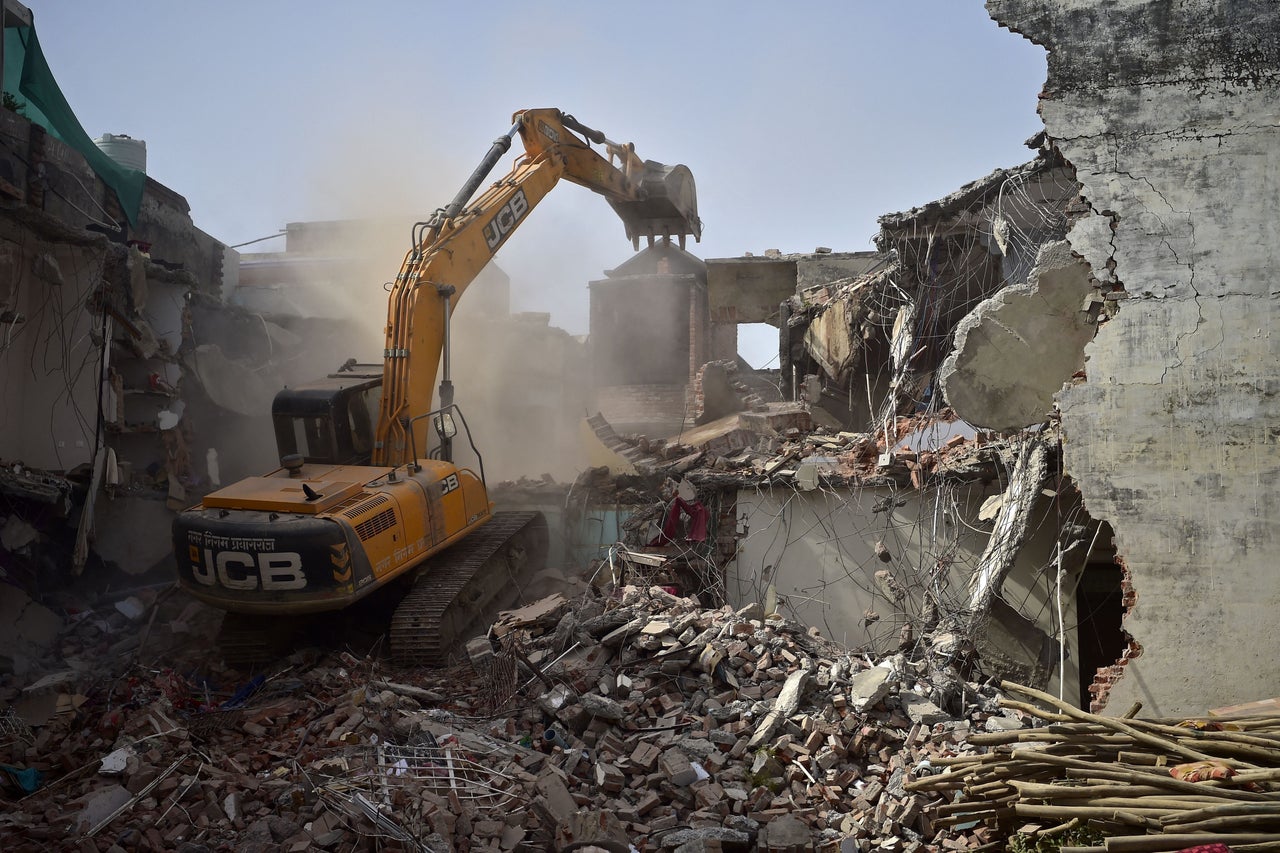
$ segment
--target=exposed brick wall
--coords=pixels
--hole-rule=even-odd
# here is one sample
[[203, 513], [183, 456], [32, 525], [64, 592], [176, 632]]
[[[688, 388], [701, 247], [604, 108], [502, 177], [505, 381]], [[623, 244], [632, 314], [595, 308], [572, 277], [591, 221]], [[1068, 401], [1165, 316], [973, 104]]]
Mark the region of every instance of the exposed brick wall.
[[[1102, 713], [1105, 709], [1109, 699], [1111, 689], [1123, 676], [1128, 663], [1142, 654], [1142, 646], [1127, 633], [1128, 645], [1117, 662], [1109, 666], [1099, 668], [1088, 690], [1093, 697], [1090, 702], [1090, 713]], [[1123, 559], [1117, 556], [1115, 561], [1122, 569], [1121, 590], [1125, 619], [1136, 605], [1137, 597], [1130, 572]]]
[[725, 360], [736, 360], [738, 356], [738, 326], [734, 323], [709, 323], [709, 347], [706, 357], [706, 361]]
[[738, 551], [737, 502], [737, 491], [733, 489], [723, 489], [719, 491], [720, 499], [719, 516], [717, 520], [716, 540], [717, 548], [716, 561], [719, 568], [723, 571], [724, 567], [737, 556]]
[[716, 365], [724, 368], [729, 375], [729, 381], [740, 402], [740, 411], [763, 411], [766, 407], [765, 401], [736, 377], [739, 367], [736, 358], [718, 360], [705, 363], [698, 370], [690, 387], [689, 419], [695, 422], [701, 419], [705, 410], [705, 395], [703, 385], [704, 376], [708, 367]]
[[707, 299], [707, 289], [703, 283], [689, 287], [689, 381], [693, 382], [708, 359], [709, 340], [710, 336]]

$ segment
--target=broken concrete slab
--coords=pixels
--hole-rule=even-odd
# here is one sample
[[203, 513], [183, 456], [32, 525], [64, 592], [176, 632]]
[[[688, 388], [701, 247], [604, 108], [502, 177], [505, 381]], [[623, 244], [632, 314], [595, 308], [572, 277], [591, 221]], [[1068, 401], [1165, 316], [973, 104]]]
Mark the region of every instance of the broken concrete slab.
[[681, 433], [680, 440], [682, 444], [722, 456], [728, 456], [753, 445], [757, 439], [755, 433], [742, 423], [741, 412], [726, 415]]
[[939, 707], [926, 697], [911, 691], [900, 691], [899, 699], [907, 716], [915, 723], [930, 727], [937, 723], [951, 719], [949, 715], [942, 711]]
[[1084, 304], [1094, 288], [1089, 265], [1074, 256], [1066, 240], [1043, 244], [1027, 284], [1006, 287], [977, 306], [955, 329], [955, 349], [939, 369], [945, 393], [952, 408], [968, 423], [1004, 433], [1042, 422], [1052, 409], [1055, 396], [1074, 373], [1084, 367], [1084, 347], [1094, 336], [1098, 325]]
[[758, 748], [769, 740], [778, 729], [797, 709], [809, 677], [809, 672], [804, 669], [799, 669], [789, 675], [776, 699], [772, 708], [759, 723], [748, 745], [750, 749]]
[[625, 709], [617, 702], [599, 694], [584, 694], [580, 699], [583, 709], [589, 714], [594, 717], [611, 722], [623, 719], [625, 715]]
[[750, 844], [751, 838], [747, 832], [726, 827], [701, 827], [699, 828], [680, 829], [662, 836], [661, 845], [663, 849], [675, 849], [694, 841], [717, 841], [725, 852], [737, 849], [746, 850]]
[[75, 819], [75, 830], [77, 834], [82, 834], [93, 828], [134, 798], [132, 793], [122, 785], [112, 784], [97, 789], [79, 800], [81, 807]]
[[0, 657], [9, 658], [11, 663], [18, 656], [34, 659], [40, 658], [51, 652], [63, 623], [61, 618], [51, 610], [35, 601], [21, 589], [5, 585], [0, 596]]
[[893, 670], [887, 666], [876, 666], [853, 675], [849, 689], [849, 704], [857, 711], [861, 712], [873, 707], [884, 699], [889, 693], [894, 683]]
[[803, 853], [814, 850], [812, 834], [808, 825], [793, 815], [783, 815], [768, 822], [761, 831], [758, 846], [768, 853]]
[[813, 417], [807, 406], [802, 403], [766, 403], [764, 410], [740, 413], [738, 417], [743, 427], [756, 433], [768, 435], [773, 434], [786, 435], [788, 430], [795, 429], [802, 433], [813, 431]]
[[250, 366], [230, 359], [217, 344], [200, 344], [187, 356], [188, 366], [212, 401], [220, 407], [242, 415], [257, 416], [266, 411], [270, 411], [270, 405], [280, 385], [272, 374], [263, 375]]

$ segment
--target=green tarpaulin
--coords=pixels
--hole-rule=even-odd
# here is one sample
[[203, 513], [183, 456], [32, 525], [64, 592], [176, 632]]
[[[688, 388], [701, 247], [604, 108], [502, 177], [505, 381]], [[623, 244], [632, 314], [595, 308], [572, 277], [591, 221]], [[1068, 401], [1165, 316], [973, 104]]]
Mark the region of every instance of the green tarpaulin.
[[144, 173], [121, 166], [100, 150], [84, 130], [59, 88], [42, 52], [34, 27], [22, 25], [4, 27], [4, 65], [3, 88], [5, 94], [13, 98], [25, 118], [40, 125], [51, 134], [80, 153], [103, 182], [114, 190], [130, 224], [136, 224], [145, 181]]

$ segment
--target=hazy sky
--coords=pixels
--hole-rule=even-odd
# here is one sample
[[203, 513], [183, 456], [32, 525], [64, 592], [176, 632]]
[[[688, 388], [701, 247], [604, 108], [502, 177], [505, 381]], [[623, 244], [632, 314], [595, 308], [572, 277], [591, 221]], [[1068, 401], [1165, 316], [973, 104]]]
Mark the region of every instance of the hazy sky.
[[[620, 142], [634, 142], [641, 158], [688, 165], [696, 178], [705, 238], [690, 250], [705, 258], [830, 246], [837, 251], [869, 249], [878, 215], [930, 201], [994, 169], [1031, 159], [1022, 142], [1043, 127], [1034, 109], [1045, 74], [1044, 50], [992, 23], [979, 0], [848, 0], [822, 3], [738, 2], [409, 2], [331, 3], [323, 0], [196, 3], [170, 0], [30, 1], [44, 50], [65, 95], [89, 134], [124, 133], [146, 140], [150, 175], [188, 198], [196, 225], [229, 245], [274, 233], [291, 221], [405, 214], [424, 217], [447, 201], [518, 108], [558, 107]], [[621, 224], [600, 197], [567, 182], [550, 195], [503, 248], [497, 262], [511, 275], [514, 310], [551, 311], [555, 323], [575, 333], [587, 332], [587, 283], [631, 256]], [[368, 283], [371, 298], [384, 299], [379, 281]], [[281, 250], [282, 239], [245, 250]], [[394, 255], [383, 278], [393, 277], [401, 257]]]

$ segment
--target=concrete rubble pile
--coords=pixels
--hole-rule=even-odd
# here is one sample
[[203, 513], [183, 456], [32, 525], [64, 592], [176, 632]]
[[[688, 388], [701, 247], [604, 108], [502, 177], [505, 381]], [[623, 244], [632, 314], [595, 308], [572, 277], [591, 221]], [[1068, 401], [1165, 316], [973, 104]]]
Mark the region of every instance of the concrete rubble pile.
[[[734, 415], [734, 422], [682, 435], [679, 442], [634, 435], [617, 436], [597, 414], [595, 430], [609, 449], [619, 454], [644, 474], [672, 477], [686, 476], [699, 486], [777, 483], [812, 489], [820, 485], [894, 485], [919, 489], [938, 477], [968, 479], [992, 475], [1021, 435], [1000, 438], [959, 421], [950, 409], [933, 414], [896, 418], [891, 431], [893, 438], [887, 441], [884, 428], [872, 433], [843, 431], [814, 425], [804, 418], [794, 417], [795, 425], [780, 428]], [[599, 481], [605, 476], [591, 468], [583, 475]], [[798, 405], [794, 415], [807, 414]]]
[[467, 648], [470, 660], [445, 670], [404, 670], [372, 658], [305, 648], [261, 675], [209, 667], [209, 644], [216, 615], [175, 595], [126, 610], [136, 626], [149, 625], [136, 645], [73, 627], [63, 646], [82, 664], [95, 649], [103, 655], [96, 667], [70, 669], [38, 687], [56, 698], [48, 717], [28, 725], [12, 707], [0, 714], [0, 777], [8, 806], [0, 821], [0, 844], [7, 850], [423, 850], [442, 851], [559, 849], [589, 841], [612, 850], [914, 851], [976, 848], [995, 843], [996, 830], [982, 825], [960, 831], [936, 811], [952, 794], [912, 792], [912, 784], [963, 758], [971, 731], [1008, 731], [1022, 726], [1018, 712], [1000, 709], [995, 688], [970, 684], [937, 663], [898, 656], [876, 664], [756, 605], [708, 610], [658, 588], [621, 587], [611, 597], [555, 595], [505, 614]]

